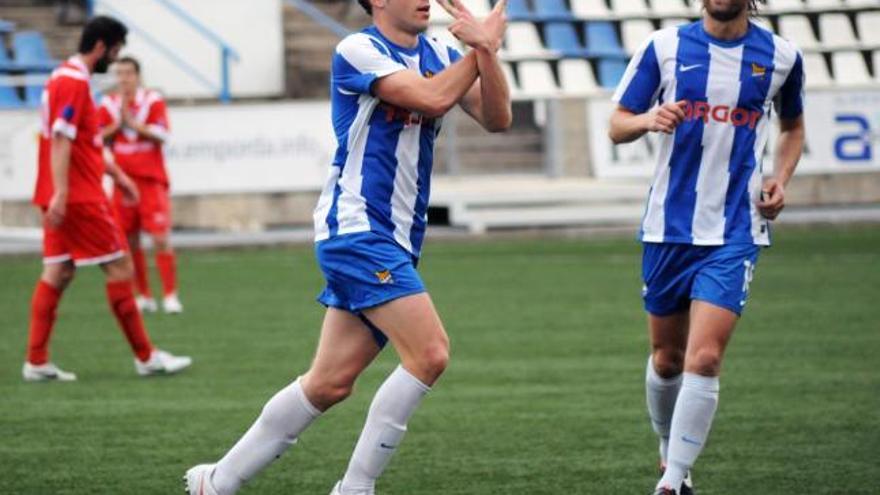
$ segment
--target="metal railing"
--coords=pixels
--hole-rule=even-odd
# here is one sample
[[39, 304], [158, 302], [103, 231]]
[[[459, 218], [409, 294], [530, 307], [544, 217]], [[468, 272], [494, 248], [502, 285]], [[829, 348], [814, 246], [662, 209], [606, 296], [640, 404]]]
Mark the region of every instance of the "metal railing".
[[215, 92], [220, 100], [225, 103], [231, 101], [230, 78], [230, 60], [240, 62], [240, 55], [232, 46], [216, 33], [172, 0], [152, 0], [186, 24], [203, 38], [218, 46], [220, 57], [220, 66], [219, 83], [214, 82], [211, 77], [205, 75], [186, 60], [178, 55], [171, 48], [144, 29], [109, 2], [105, 0], [88, 0], [88, 12], [91, 17], [94, 13], [97, 6], [120, 20], [133, 32], [137, 34], [176, 66], [199, 83]]
[[298, 9], [317, 23], [331, 31], [342, 39], [353, 31], [329, 16], [306, 0], [285, 0], [286, 3]]

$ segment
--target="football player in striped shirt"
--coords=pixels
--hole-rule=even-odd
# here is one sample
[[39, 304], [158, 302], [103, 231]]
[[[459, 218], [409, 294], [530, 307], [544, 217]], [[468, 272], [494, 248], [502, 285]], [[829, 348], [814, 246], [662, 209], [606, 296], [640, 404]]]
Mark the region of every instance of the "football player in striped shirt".
[[252, 427], [218, 463], [193, 467], [185, 476], [189, 494], [231, 494], [283, 453], [317, 417], [350, 394], [356, 379], [389, 340], [402, 361], [377, 391], [345, 475], [333, 488], [333, 495], [369, 495], [403, 438], [409, 418], [443, 372], [448, 362], [448, 336], [416, 269], [425, 233], [434, 144], [444, 115], [457, 103], [489, 131], [506, 131], [512, 120], [509, 90], [497, 56], [506, 27], [505, 1], [500, 1], [490, 16], [480, 22], [457, 0], [445, 5], [455, 19], [448, 29], [472, 49], [465, 55], [426, 34], [431, 6], [428, 0], [359, 0], [372, 17], [375, 24], [340, 41], [333, 59], [331, 79], [332, 118], [339, 146], [325, 187], [315, 211], [316, 255], [328, 285], [318, 299], [327, 309], [315, 358], [310, 370], [271, 398]]
[[[615, 143], [630, 142], [651, 131], [659, 134], [658, 160], [642, 225], [644, 297], [653, 349], [646, 373], [647, 404], [653, 426], [660, 439], [660, 457], [664, 472], [656, 487], [656, 494], [692, 494], [688, 473], [706, 442], [718, 402], [720, 370], [723, 354], [748, 298], [748, 292], [761, 247], [770, 245], [769, 220], [775, 219], [785, 205], [785, 188], [800, 158], [804, 142], [803, 97], [804, 72], [801, 52], [792, 44], [749, 20], [758, 7], [754, 0], [703, 0], [704, 14], [700, 21], [654, 32], [633, 57], [613, 97], [618, 106], [611, 118], [609, 135]], [[764, 175], [763, 154], [771, 128], [769, 115], [776, 109], [782, 129], [777, 141], [775, 167]]]

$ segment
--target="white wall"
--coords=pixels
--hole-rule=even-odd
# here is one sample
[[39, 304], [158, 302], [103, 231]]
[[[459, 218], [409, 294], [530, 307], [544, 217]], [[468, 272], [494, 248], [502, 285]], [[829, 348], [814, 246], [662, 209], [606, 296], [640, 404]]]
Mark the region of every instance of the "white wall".
[[[284, 49], [281, 0], [170, 0], [217, 34], [239, 53], [240, 61], [230, 63], [231, 94], [235, 97], [280, 95], [284, 89]], [[220, 87], [220, 49], [214, 44], [155, 0], [96, 0], [95, 14], [118, 15], [122, 21], [148, 33]], [[183, 71], [135, 29], [131, 29], [124, 53], [135, 56], [142, 62], [146, 85], [160, 89], [169, 97], [184, 98], [191, 97], [202, 98], [215, 96], [212, 91]]]
[[[168, 110], [172, 136], [165, 150], [166, 162], [174, 195], [256, 192], [320, 191], [328, 172], [337, 146], [331, 122], [329, 101], [173, 107]], [[36, 111], [0, 111], [0, 200], [25, 200], [31, 198], [36, 177], [37, 161], [38, 115]]]

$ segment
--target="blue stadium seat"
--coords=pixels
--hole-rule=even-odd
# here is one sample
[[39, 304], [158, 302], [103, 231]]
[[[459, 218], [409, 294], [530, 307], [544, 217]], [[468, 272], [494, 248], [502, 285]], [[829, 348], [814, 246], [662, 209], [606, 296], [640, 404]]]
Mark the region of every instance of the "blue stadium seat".
[[625, 58], [626, 54], [621, 44], [614, 26], [611, 22], [603, 21], [589, 21], [585, 23], [585, 45], [587, 50], [591, 56], [607, 58]]
[[0, 20], [0, 34], [4, 34], [13, 32], [15, 28], [15, 24], [12, 22], [1, 19]]
[[10, 59], [3, 41], [0, 37], [0, 72], [9, 71], [17, 69], [17, 65]]
[[534, 3], [535, 7], [535, 13], [537, 18], [542, 21], [560, 21], [571, 20], [575, 17], [566, 4], [565, 0], [540, 0]]
[[509, 0], [507, 11], [509, 19], [513, 21], [522, 20], [533, 20], [536, 19], [528, 4], [527, 0]]
[[544, 25], [544, 36], [548, 48], [561, 53], [563, 57], [572, 58], [581, 58], [585, 57], [589, 54], [584, 48], [579, 39], [577, 33], [573, 24], [569, 22], [549, 22]]
[[51, 57], [47, 48], [44, 38], [39, 32], [33, 31], [23, 31], [14, 33], [13, 38], [13, 49], [16, 63], [23, 69], [28, 71], [49, 72], [57, 66], [59, 62]]
[[598, 61], [598, 77], [599, 83], [602, 87], [614, 89], [622, 78], [627, 66], [627, 61], [624, 59], [614, 57], [616, 58], [603, 58]]

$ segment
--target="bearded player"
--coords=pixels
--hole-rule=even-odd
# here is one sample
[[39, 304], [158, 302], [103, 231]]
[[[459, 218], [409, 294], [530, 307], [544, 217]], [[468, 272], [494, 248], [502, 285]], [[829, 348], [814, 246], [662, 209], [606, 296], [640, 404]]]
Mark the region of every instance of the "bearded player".
[[131, 57], [122, 57], [114, 65], [119, 92], [103, 97], [98, 112], [102, 136], [109, 144], [115, 162], [136, 183], [139, 193], [139, 201], [132, 203], [125, 200], [123, 188], [115, 188], [113, 201], [117, 216], [126, 234], [134, 265], [138, 305], [142, 311], [156, 312], [158, 307], [150, 289], [146, 258], [141, 245], [141, 231], [147, 232], [151, 237], [156, 254], [155, 259], [163, 287], [162, 309], [167, 313], [180, 313], [184, 310], [177, 293], [176, 258], [170, 245], [171, 213], [168, 177], [165, 166], [162, 148], [169, 136], [169, 125], [165, 102], [159, 92], [142, 87], [140, 62]]
[[[613, 98], [619, 104], [610, 121], [610, 137], [615, 143], [630, 142], [651, 131], [659, 134], [660, 143], [657, 166], [642, 226], [644, 297], [653, 349], [646, 371], [647, 404], [652, 424], [659, 437], [663, 474], [656, 487], [655, 495], [692, 494], [688, 473], [706, 443], [718, 402], [722, 356], [745, 305], [761, 247], [770, 245], [769, 220], [775, 219], [785, 205], [785, 189], [801, 156], [804, 140], [803, 97], [804, 77], [802, 55], [795, 46], [749, 20], [758, 8], [754, 0], [703, 0], [704, 14], [698, 22], [655, 32], [634, 55]], [[762, 160], [770, 129], [770, 116], [774, 108], [781, 121], [774, 170], [765, 177]]]
[[106, 294], [109, 306], [135, 354], [135, 370], [143, 376], [178, 372], [191, 365], [191, 358], [174, 356], [153, 347], [134, 299], [131, 261], [126, 251], [126, 243], [102, 186], [102, 177], [107, 171], [132, 201], [137, 199], [137, 188], [124, 172], [111, 164], [105, 164], [102, 154], [103, 146], [89, 84], [91, 73], [105, 73], [125, 42], [127, 28], [116, 19], [100, 16], [90, 20], [83, 29], [78, 54], [70, 58], [52, 73], [43, 93], [41, 113], [42, 118], [38, 173], [34, 202], [43, 211], [43, 270], [32, 298], [30, 330], [27, 357], [22, 371], [25, 381], [75, 381], [76, 375], [61, 369], [49, 360], [48, 344], [55, 323], [57, 308], [64, 291], [80, 266], [99, 265], [106, 276]]
[[270, 399], [251, 428], [217, 464], [195, 466], [184, 476], [190, 495], [231, 495], [295, 443], [305, 429], [324, 412], [350, 395], [357, 378], [389, 340], [402, 361], [375, 394], [364, 426], [345, 473], [331, 493], [338, 495], [369, 495], [375, 493], [375, 484], [403, 439], [409, 419], [445, 369], [448, 361], [448, 336], [416, 269], [424, 237], [434, 146], [443, 115], [458, 103], [489, 131], [503, 131], [511, 125], [510, 93], [497, 56], [506, 25], [503, 0], [484, 22], [477, 21], [457, 0], [447, 7], [455, 18], [449, 30], [472, 49], [466, 56], [423, 33], [428, 26], [430, 3], [426, 0], [360, 0], [361, 5], [371, 14], [375, 24], [345, 38], [336, 48], [331, 77], [333, 122], [339, 146], [326, 186], [315, 211], [316, 254], [328, 285], [318, 299], [327, 309], [315, 358], [310, 370]]

